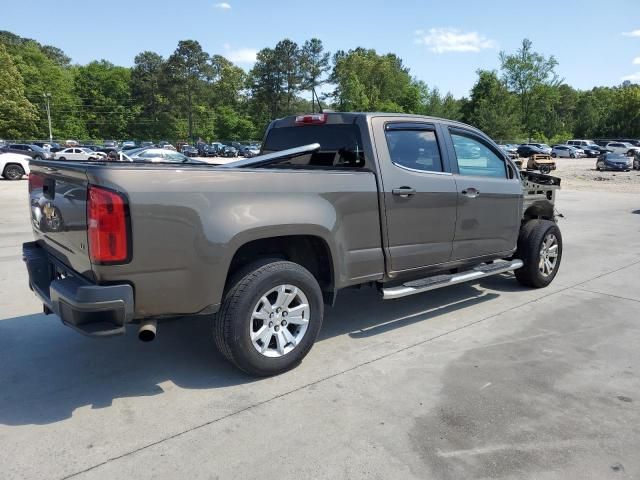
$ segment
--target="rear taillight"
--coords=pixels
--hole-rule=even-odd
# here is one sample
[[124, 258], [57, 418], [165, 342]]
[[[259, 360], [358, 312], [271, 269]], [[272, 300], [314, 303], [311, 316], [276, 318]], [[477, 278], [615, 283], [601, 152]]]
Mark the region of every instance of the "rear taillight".
[[129, 245], [128, 212], [125, 198], [119, 193], [98, 186], [89, 186], [88, 193], [87, 214], [89, 255], [92, 262], [104, 264], [123, 263], [127, 262], [130, 256]]
[[28, 189], [30, 194], [33, 191], [38, 189], [42, 189], [44, 184], [44, 177], [40, 175], [34, 173], [30, 173], [28, 179]]
[[325, 124], [327, 120], [327, 113], [320, 113], [318, 114], [312, 114], [300, 115], [296, 117], [295, 122], [298, 125], [323, 124]]

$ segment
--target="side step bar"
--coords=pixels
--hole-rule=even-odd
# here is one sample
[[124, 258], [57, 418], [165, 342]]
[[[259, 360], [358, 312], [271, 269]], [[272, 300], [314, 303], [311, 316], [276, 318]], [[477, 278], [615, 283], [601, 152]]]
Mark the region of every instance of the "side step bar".
[[473, 269], [461, 273], [437, 275], [407, 282], [400, 286], [382, 289], [383, 299], [395, 299], [419, 293], [486, 277], [493, 275], [515, 270], [523, 266], [523, 262], [519, 259], [515, 259], [510, 261], [500, 261], [490, 264], [484, 264]]

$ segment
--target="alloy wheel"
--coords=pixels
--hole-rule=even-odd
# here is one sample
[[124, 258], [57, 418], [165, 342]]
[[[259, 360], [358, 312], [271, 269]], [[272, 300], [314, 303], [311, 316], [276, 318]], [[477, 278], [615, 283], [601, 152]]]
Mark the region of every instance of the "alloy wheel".
[[540, 251], [539, 268], [541, 274], [545, 277], [550, 276], [555, 270], [558, 258], [558, 241], [556, 237], [553, 233], [549, 233], [545, 237], [542, 243]]
[[284, 284], [273, 288], [264, 294], [258, 301], [253, 309], [249, 328], [251, 341], [255, 349], [261, 354], [268, 357], [281, 357], [292, 351], [302, 340], [307, 330], [310, 318], [310, 311], [309, 302], [303, 291], [294, 285]]

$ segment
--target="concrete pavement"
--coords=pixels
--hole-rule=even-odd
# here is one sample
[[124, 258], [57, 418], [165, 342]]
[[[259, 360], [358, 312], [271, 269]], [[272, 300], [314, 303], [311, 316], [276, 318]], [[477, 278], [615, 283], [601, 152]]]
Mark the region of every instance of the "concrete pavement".
[[567, 217], [559, 222], [565, 239], [565, 254], [557, 280], [545, 290], [524, 290], [508, 275], [384, 303], [372, 289], [342, 292], [335, 308], [328, 309], [320, 340], [299, 368], [277, 378], [253, 380], [229, 367], [213, 349], [206, 319], [183, 319], [160, 325], [158, 338], [153, 344], [139, 344], [133, 330], [125, 337], [102, 340], [87, 339], [64, 327], [53, 317], [40, 315], [40, 306], [26, 286], [25, 270], [19, 259], [20, 243], [31, 238], [26, 201], [26, 182], [0, 182], [0, 364], [0, 462], [3, 478], [301, 478], [638, 478], [640, 474], [640, 349], [640, 290], [640, 195], [560, 191], [558, 208]]

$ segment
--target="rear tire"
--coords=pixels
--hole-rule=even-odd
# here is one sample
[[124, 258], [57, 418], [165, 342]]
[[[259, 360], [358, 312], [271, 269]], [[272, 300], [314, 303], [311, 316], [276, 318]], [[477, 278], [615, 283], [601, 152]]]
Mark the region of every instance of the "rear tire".
[[523, 285], [535, 288], [542, 288], [548, 286], [554, 279], [559, 269], [562, 256], [562, 238], [560, 230], [554, 222], [547, 220], [535, 219], [527, 222], [521, 227], [516, 254], [513, 257], [523, 260], [523, 266], [515, 271], [516, 278]]
[[7, 179], [12, 181], [21, 179], [24, 176], [25, 172], [22, 166], [18, 164], [7, 164], [2, 174], [3, 178]]
[[539, 169], [541, 173], [545, 174], [549, 174], [551, 170], [551, 167], [548, 165], [541, 165]]
[[293, 262], [273, 260], [263, 260], [248, 267], [235, 276], [226, 292], [220, 309], [213, 320], [213, 334], [217, 349], [234, 365], [248, 374], [256, 376], [270, 376], [282, 373], [298, 365], [311, 349], [321, 328], [324, 307], [321, 289], [315, 277], [303, 267]]

